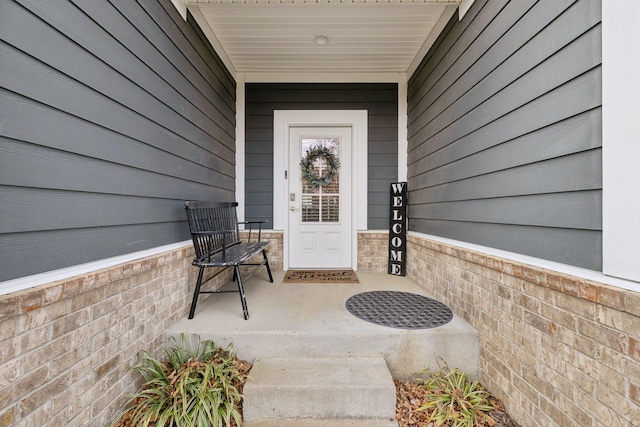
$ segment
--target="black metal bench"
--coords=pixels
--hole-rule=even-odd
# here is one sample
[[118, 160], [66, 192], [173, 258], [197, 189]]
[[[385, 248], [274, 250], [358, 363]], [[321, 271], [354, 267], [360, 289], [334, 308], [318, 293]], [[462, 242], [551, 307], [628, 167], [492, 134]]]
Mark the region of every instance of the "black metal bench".
[[[210, 293], [237, 292], [220, 290], [206, 291], [201, 290], [202, 285], [220, 274], [230, 267], [234, 267], [233, 280], [236, 280], [245, 319], [249, 318], [240, 266], [265, 266], [271, 283], [273, 280], [266, 253], [267, 242], [261, 242], [261, 229], [263, 221], [238, 222], [236, 212], [237, 202], [218, 202], [186, 201], [185, 208], [196, 257], [191, 264], [200, 268], [189, 315], [189, 319], [193, 319], [199, 294]], [[249, 225], [248, 242], [241, 242], [239, 224]], [[203, 282], [204, 270], [213, 267], [217, 267], [222, 269]], [[258, 224], [257, 241], [252, 241], [253, 224]], [[262, 252], [263, 262], [250, 262], [252, 258]]]

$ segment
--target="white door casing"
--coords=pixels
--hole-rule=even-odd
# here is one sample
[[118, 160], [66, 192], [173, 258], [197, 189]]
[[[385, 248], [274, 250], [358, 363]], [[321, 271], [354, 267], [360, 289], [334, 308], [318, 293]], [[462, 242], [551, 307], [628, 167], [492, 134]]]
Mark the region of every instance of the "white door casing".
[[[324, 127], [351, 128], [351, 137], [350, 158], [347, 164], [341, 162], [340, 170], [343, 175], [349, 173], [351, 200], [345, 200], [345, 214], [351, 227], [346, 233], [350, 238], [342, 243], [350, 246], [343, 265], [357, 270], [357, 231], [367, 229], [367, 110], [276, 110], [274, 114], [274, 230], [284, 230], [283, 266], [286, 271], [291, 267], [291, 248], [288, 241], [291, 235], [289, 216], [291, 206], [289, 202], [291, 169], [295, 167], [299, 176], [299, 164], [301, 157], [292, 158], [290, 147], [291, 128], [314, 127]], [[303, 268], [297, 264], [295, 268]]]
[[[341, 164], [351, 166], [351, 127], [290, 127], [289, 147], [290, 151], [288, 173], [289, 199], [288, 227], [289, 267], [294, 268], [312, 268], [316, 269], [351, 268], [351, 173], [350, 168], [339, 167], [335, 177], [329, 185], [315, 188], [302, 178], [299, 164], [306, 151], [317, 146], [329, 147]], [[325, 161], [315, 161], [320, 169], [315, 172], [319, 175], [325, 174]]]

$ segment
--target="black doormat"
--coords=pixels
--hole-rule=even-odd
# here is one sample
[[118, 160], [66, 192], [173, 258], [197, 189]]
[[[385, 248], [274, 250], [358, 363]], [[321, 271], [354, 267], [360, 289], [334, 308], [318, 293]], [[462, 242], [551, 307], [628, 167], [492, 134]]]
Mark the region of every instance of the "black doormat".
[[383, 326], [401, 329], [426, 329], [441, 326], [449, 322], [453, 317], [452, 311], [445, 305], [438, 301], [425, 296], [406, 292], [388, 291], [371, 291], [354, 295], [347, 300], [346, 307], [349, 312], [360, 319]]

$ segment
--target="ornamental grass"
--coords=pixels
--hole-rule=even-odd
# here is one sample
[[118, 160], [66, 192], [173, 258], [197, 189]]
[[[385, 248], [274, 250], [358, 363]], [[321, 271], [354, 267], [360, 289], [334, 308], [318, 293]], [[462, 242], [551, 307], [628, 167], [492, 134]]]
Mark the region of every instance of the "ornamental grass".
[[439, 371], [431, 374], [426, 379], [421, 379], [417, 382], [426, 390], [425, 400], [418, 411], [429, 411], [429, 420], [434, 422], [434, 426], [471, 427], [482, 425], [493, 426], [495, 423], [488, 414], [495, 406], [490, 399], [490, 394], [477, 381], [471, 382], [466, 375], [458, 368], [451, 369], [446, 367]]
[[164, 349], [167, 361], [163, 362], [158, 361], [147, 352], [143, 352], [141, 362], [132, 369], [143, 375], [144, 383], [142, 391], [130, 395], [123, 411], [111, 425], [115, 427], [190, 427], [194, 426], [207, 427], [230, 427], [242, 425], [241, 404], [242, 395], [241, 390], [251, 365], [237, 359], [231, 347], [223, 349], [210, 340], [202, 341], [199, 337], [187, 338], [183, 333], [179, 343], [174, 337], [172, 346]]

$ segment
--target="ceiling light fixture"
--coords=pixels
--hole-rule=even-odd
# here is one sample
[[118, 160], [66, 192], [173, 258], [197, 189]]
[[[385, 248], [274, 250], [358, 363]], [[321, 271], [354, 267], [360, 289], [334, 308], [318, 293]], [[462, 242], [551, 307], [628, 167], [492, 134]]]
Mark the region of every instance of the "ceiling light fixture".
[[314, 43], [318, 45], [325, 45], [329, 43], [330, 41], [330, 39], [328, 35], [324, 35], [322, 34], [320, 35], [315, 35], [313, 39]]

